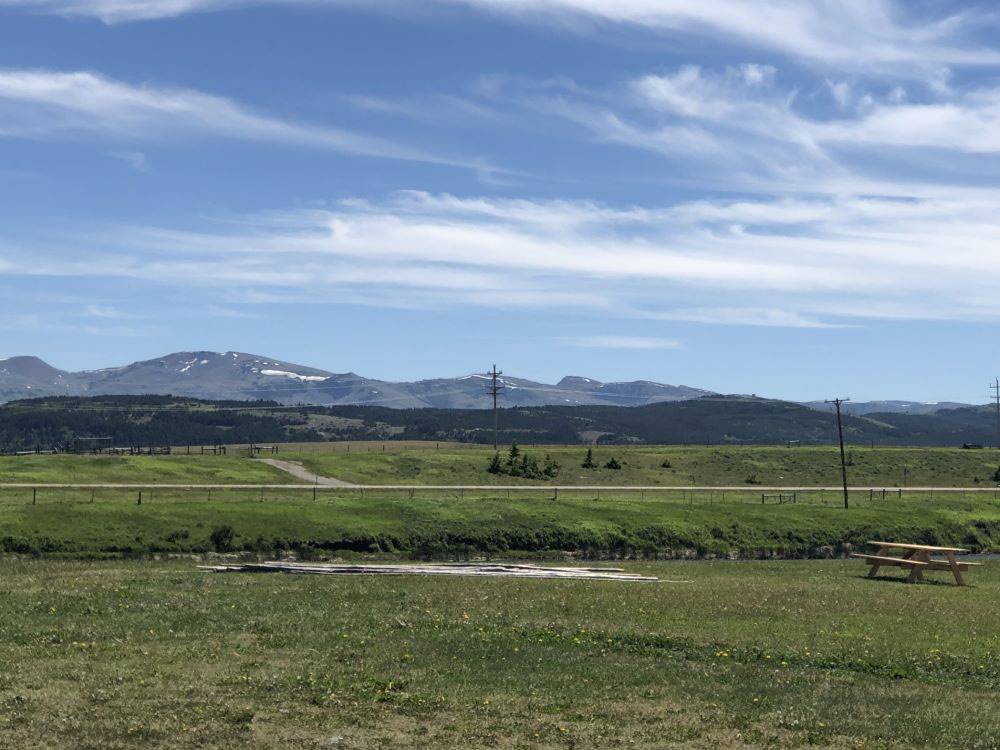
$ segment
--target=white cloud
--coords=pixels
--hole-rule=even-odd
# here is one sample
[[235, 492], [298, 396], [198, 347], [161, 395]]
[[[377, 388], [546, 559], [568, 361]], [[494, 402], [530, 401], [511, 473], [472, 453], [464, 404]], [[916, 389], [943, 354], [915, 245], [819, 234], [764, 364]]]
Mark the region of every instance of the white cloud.
[[986, 89], [959, 95], [947, 101], [918, 104], [882, 104], [861, 119], [817, 124], [815, 130], [817, 138], [830, 142], [895, 145], [912, 148], [929, 148], [976, 153], [1000, 153], [1000, 89]]
[[803, 313], [776, 308], [744, 307], [698, 307], [694, 308], [681, 308], [653, 314], [648, 316], [655, 319], [702, 323], [729, 326], [780, 327], [787, 328], [832, 328], [845, 327], [844, 324], [829, 323]]
[[[895, 0], [849, 0], [837, 3], [810, 0], [615, 0], [435, 0], [434, 5], [457, 5], [536, 23], [560, 22], [577, 31], [600, 30], [600, 24], [626, 25], [663, 33], [713, 37], [824, 64], [861, 69], [884, 65], [897, 68], [1000, 63], [997, 51], [980, 46], [969, 38], [970, 32], [992, 21], [986, 9], [946, 15], [936, 15]], [[110, 23], [163, 18], [251, 5], [302, 5], [320, 7], [362, 7], [409, 12], [413, 8], [400, 0], [370, 0], [362, 5], [355, 0], [0, 0], [0, 5], [68, 16], [88, 16]]]
[[597, 335], [591, 336], [573, 337], [565, 340], [572, 346], [583, 348], [645, 350], [664, 350], [680, 348], [681, 344], [677, 340], [655, 337]]
[[136, 317], [135, 315], [111, 306], [94, 303], [90, 303], [85, 306], [83, 314], [88, 317], [111, 320], [131, 319]]
[[[868, 88], [866, 82], [817, 82], [807, 91], [783, 85], [780, 71], [746, 77], [747, 66], [710, 70], [689, 64], [675, 70], [637, 77], [620, 86], [594, 91], [566, 84], [554, 96], [524, 82], [495, 80], [488, 93], [495, 101], [549, 118], [560, 118], [584, 129], [589, 138], [663, 155], [686, 182], [697, 187], [763, 194], [885, 194], [902, 196], [947, 195], [950, 186], [977, 184], [1000, 170], [1000, 159], [985, 162], [965, 157], [980, 154], [1000, 157], [1000, 86], [986, 85], [922, 89], [916, 97], [899, 86]], [[812, 104], [819, 94], [837, 99], [836, 115], [820, 114]], [[935, 159], [934, 152], [956, 154], [951, 160]]]
[[616, 207], [588, 202], [508, 200], [406, 192], [380, 202], [349, 200], [330, 210], [268, 214], [209, 228], [112, 227], [100, 234], [75, 232], [65, 241], [66, 250], [0, 255], [9, 275], [96, 276], [133, 279], [161, 285], [222, 290], [230, 303], [336, 303], [402, 307], [449, 307], [468, 305], [590, 308], [606, 317], [685, 321], [717, 324], [823, 328], [879, 318], [1000, 320], [1000, 305], [993, 301], [1000, 282], [1000, 199], [990, 190], [918, 198], [820, 197], [806, 199], [704, 200], [659, 207]]
[[146, 173], [151, 171], [149, 163], [144, 153], [139, 151], [129, 151], [127, 152], [119, 152], [111, 154], [113, 157], [122, 161], [127, 164], [133, 169], [138, 172]]
[[331, 150], [349, 154], [448, 165], [481, 170], [492, 169], [485, 163], [437, 156], [390, 141], [338, 128], [299, 123], [258, 113], [230, 99], [193, 90], [129, 84], [86, 71], [62, 72], [43, 70], [0, 69], [0, 136], [34, 138], [44, 138], [69, 134], [89, 133], [115, 139], [167, 140], [196, 135], [251, 141], [276, 143]]

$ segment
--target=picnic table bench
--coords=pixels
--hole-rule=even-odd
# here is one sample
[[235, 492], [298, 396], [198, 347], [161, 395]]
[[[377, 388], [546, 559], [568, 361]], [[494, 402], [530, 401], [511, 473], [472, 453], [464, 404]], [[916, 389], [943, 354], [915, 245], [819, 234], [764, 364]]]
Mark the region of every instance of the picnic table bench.
[[[876, 553], [852, 553], [851, 557], [864, 559], [871, 567], [867, 577], [874, 578], [881, 567], [902, 567], [910, 570], [906, 581], [912, 583], [923, 580], [923, 571], [928, 570], [950, 570], [954, 576], [956, 583], [961, 586], [966, 585], [961, 573], [980, 563], [956, 560], [956, 554], [969, 551], [962, 548], [937, 546], [874, 540], [867, 543], [878, 548]], [[931, 557], [932, 554], [940, 554], [945, 557]]]

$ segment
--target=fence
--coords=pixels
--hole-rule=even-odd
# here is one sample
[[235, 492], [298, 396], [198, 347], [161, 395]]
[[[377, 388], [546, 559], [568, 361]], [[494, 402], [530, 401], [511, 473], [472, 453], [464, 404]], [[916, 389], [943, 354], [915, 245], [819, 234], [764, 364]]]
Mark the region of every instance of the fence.
[[[677, 506], [761, 505], [762, 498], [781, 499], [769, 506], [777, 511], [776, 505], [800, 505], [839, 508], [843, 502], [842, 493], [825, 489], [797, 490], [793, 493], [762, 494], [755, 490], [713, 489], [682, 489], [663, 487], [645, 487], [499, 486], [493, 487], [408, 485], [399, 486], [253, 485], [194, 485], [178, 486], [147, 484], [115, 485], [54, 485], [0, 484], [0, 505], [20, 505], [102, 503], [145, 505], [152, 503], [197, 503], [268, 502], [272, 503], [398, 501], [409, 502], [434, 501], [491, 501], [623, 504], [639, 503], [659, 503]], [[887, 508], [934, 504], [951, 508], [972, 510], [985, 504], [1000, 505], [1000, 490], [985, 491], [964, 489], [924, 491], [898, 489], [882, 491], [865, 488], [850, 491], [851, 507]]]

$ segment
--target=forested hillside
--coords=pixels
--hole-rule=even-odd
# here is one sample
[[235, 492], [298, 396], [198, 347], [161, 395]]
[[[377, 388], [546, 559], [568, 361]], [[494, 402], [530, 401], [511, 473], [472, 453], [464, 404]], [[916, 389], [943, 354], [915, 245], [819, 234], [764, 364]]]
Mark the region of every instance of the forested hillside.
[[[0, 450], [7, 452], [41, 449], [63, 450], [92, 443], [88, 438], [111, 438], [107, 443], [119, 446], [379, 439], [450, 440], [481, 443], [492, 442], [492, 411], [486, 410], [440, 409], [396, 409], [369, 406], [289, 407], [270, 402], [210, 401], [164, 396], [109, 396], [89, 398], [61, 397], [14, 402], [0, 407]], [[714, 396], [639, 407], [589, 406], [557, 406], [502, 409], [500, 416], [502, 442], [538, 443], [766, 444], [800, 440], [803, 444], [829, 444], [837, 440], [833, 415], [789, 402], [743, 397]], [[849, 442], [885, 445], [932, 445], [993, 444], [993, 413], [982, 407], [943, 410], [929, 415], [886, 413], [844, 417], [845, 435]]]

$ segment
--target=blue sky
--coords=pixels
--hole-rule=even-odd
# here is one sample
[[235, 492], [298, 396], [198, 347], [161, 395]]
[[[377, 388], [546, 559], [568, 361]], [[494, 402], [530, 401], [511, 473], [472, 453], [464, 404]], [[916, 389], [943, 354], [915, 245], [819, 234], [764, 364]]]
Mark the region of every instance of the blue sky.
[[607, 380], [642, 379], [798, 399], [832, 397], [983, 401], [1000, 353], [996, 333], [1000, 310], [1000, 17], [988, 3], [767, 0], [530, 0], [351, 1], [347, 0], [0, 0], [0, 356], [35, 354], [66, 370], [116, 365], [177, 350], [239, 350], [391, 380], [457, 375], [498, 363], [509, 373], [549, 381], [573, 373]]

